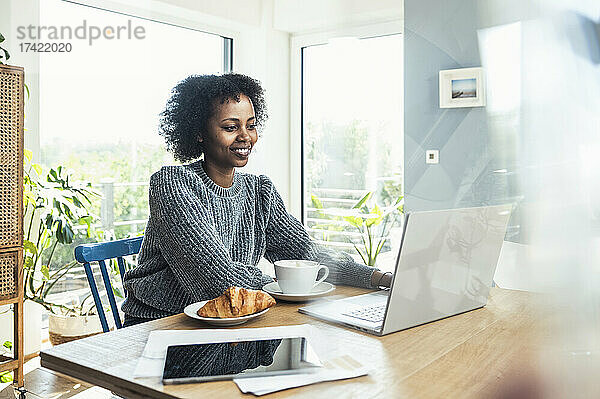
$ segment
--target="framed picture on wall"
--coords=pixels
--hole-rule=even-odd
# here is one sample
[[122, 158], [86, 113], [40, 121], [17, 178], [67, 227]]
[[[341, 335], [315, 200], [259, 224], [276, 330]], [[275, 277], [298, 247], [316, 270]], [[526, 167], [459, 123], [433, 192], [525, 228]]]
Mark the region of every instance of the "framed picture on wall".
[[439, 86], [440, 108], [480, 107], [485, 105], [485, 85], [483, 68], [479, 67], [467, 68], [447, 70], [441, 70], [439, 73]]

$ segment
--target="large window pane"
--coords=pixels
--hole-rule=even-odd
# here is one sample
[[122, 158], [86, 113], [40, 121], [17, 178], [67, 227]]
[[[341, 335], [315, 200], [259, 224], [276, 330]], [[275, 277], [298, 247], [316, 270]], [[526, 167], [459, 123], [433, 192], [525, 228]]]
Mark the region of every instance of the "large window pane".
[[[347, 252], [361, 260], [354, 246], [364, 249], [358, 227], [352, 225], [347, 217], [352, 214], [351, 208], [368, 192], [373, 192], [370, 209], [377, 203], [380, 208], [393, 205], [402, 194], [403, 141], [402, 92], [402, 39], [399, 34], [365, 39], [344, 38], [331, 40], [328, 44], [303, 47], [303, 134], [304, 222], [313, 237], [327, 245]], [[372, 226], [371, 237], [376, 238], [383, 235], [398, 239], [399, 217], [392, 228], [382, 222]], [[398, 240], [387, 240], [383, 248], [381, 258], [393, 256], [390, 251]]]
[[[225, 45], [230, 39], [184, 27], [147, 20], [57, 0], [44, 0], [40, 5], [40, 25], [75, 28], [83, 25], [103, 28], [125, 26], [144, 27], [144, 39], [129, 38], [125, 33], [120, 39], [99, 39], [90, 44], [85, 40], [62, 40], [72, 44], [71, 52], [53, 53], [42, 53], [40, 59], [40, 119], [41, 163], [46, 168], [62, 165], [72, 173], [76, 180], [89, 181], [104, 197], [95, 201], [92, 207], [99, 229], [104, 232], [104, 239], [125, 237], [142, 233], [148, 216], [148, 183], [150, 175], [163, 165], [175, 163], [164, 147], [164, 141], [157, 131], [159, 114], [163, 109], [173, 86], [180, 80], [191, 74], [224, 73]], [[78, 269], [56, 286], [59, 291], [87, 287], [82, 271]], [[51, 267], [59, 267], [73, 259], [73, 248], [57, 247]], [[81, 233], [76, 239], [76, 244], [85, 240]]]

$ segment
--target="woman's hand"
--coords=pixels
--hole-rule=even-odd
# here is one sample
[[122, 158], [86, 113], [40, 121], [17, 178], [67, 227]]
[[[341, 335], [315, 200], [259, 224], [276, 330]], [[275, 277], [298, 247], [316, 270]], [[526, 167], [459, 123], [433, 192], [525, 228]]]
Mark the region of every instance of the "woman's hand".
[[383, 273], [379, 271], [374, 271], [371, 277], [371, 285], [374, 287], [387, 287], [387, 288], [391, 287], [391, 283], [393, 278], [393, 274], [391, 272], [387, 272]]

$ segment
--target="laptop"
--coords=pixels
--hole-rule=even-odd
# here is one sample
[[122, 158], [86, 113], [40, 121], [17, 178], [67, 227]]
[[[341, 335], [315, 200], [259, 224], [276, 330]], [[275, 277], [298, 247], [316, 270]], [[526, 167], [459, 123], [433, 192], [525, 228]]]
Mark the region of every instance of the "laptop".
[[342, 299], [328, 299], [300, 308], [299, 312], [321, 319], [338, 323], [380, 336], [480, 308], [486, 305], [511, 211], [512, 205], [497, 205], [470, 208], [414, 212], [406, 215], [400, 248], [390, 289]]

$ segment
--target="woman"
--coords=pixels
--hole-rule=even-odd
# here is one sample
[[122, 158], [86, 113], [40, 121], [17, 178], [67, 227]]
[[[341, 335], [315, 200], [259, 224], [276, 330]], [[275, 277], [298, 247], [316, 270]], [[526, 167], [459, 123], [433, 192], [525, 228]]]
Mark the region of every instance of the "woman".
[[[312, 242], [300, 222], [288, 213], [280, 196], [268, 177], [242, 173], [235, 170], [246, 165], [267, 116], [263, 90], [257, 81], [240, 74], [190, 76], [175, 87], [162, 115], [160, 132], [165, 138], [168, 148], [180, 162], [196, 161], [182, 166], [168, 166], [155, 173], [150, 180], [149, 198], [150, 214], [137, 267], [126, 274], [124, 280], [128, 295], [122, 308], [125, 314], [125, 326], [182, 312], [187, 304], [218, 297], [231, 285], [259, 290], [273, 279], [256, 267], [263, 254], [271, 262], [283, 259], [303, 259], [319, 261], [330, 268], [329, 282], [363, 287], [390, 286], [391, 275], [355, 262], [347, 255], [329, 250]], [[203, 154], [204, 161], [197, 161]]]

